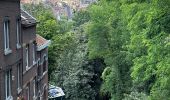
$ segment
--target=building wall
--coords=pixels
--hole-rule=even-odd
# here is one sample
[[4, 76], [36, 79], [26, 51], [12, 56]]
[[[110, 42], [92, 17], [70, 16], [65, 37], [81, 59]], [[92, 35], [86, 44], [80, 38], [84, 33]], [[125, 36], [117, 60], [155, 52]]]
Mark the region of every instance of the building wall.
[[[29, 87], [30, 91], [30, 100], [33, 100], [33, 83], [34, 85], [33, 80], [36, 78], [37, 72], [36, 58], [35, 59], [35, 63], [33, 60], [33, 50], [35, 50], [37, 50], [36, 49], [37, 48], [33, 47], [33, 44], [37, 44], [35, 43], [36, 41], [36, 27], [34, 24], [33, 26], [27, 27], [22, 27], [23, 41], [23, 96], [26, 97], [27, 95], [27, 87]], [[27, 44], [29, 48], [28, 47], [29, 51], [28, 49], [29, 53], [29, 69], [26, 69], [26, 48]], [[35, 48], [35, 49], [34, 49], [32, 48]], [[36, 55], [36, 53], [36, 51], [35, 52]], [[35, 56], [37, 55], [34, 56], [37, 57]]]
[[[0, 8], [1, 6], [0, 13], [0, 38], [1, 42], [0, 43], [0, 62], [1, 60], [0, 65], [4, 68], [2, 69], [6, 69], [6, 66], [12, 65], [13, 64], [21, 59], [21, 49], [17, 49], [16, 46], [16, 21], [17, 19], [20, 15], [20, 9], [19, 9], [20, 7], [19, 2], [10, 2], [0, 1]], [[9, 37], [10, 39], [10, 48], [12, 51], [12, 53], [5, 56], [4, 53], [4, 41], [3, 28], [3, 24], [5, 17], [5, 16], [9, 16], [10, 26], [10, 33]]]
[[[12, 74], [14, 77], [12, 79], [12, 92], [13, 100], [17, 100], [17, 97], [21, 95], [21, 92], [18, 92], [17, 87], [17, 67], [20, 62], [22, 64], [22, 60], [21, 60], [17, 62], [16, 62], [14, 66], [11, 67], [13, 67], [12, 70]], [[21, 66], [22, 66], [23, 65], [21, 65]], [[5, 100], [5, 99], [4, 98], [4, 100]]]
[[[40, 74], [41, 72], [40, 76], [41, 75], [38, 79], [38, 85], [40, 86], [38, 91], [40, 92], [40, 96], [42, 99], [44, 95], [48, 96], [48, 50], [47, 48], [46, 48], [38, 52], [37, 53], [37, 59], [39, 59], [40, 63], [39, 67], [40, 65]], [[43, 73], [43, 65], [44, 59], [43, 61], [44, 57], [45, 55], [47, 57], [46, 60], [46, 71], [47, 72]], [[44, 93], [45, 90], [45, 95]]]
[[[28, 27], [22, 27], [22, 32], [21, 30], [22, 38], [21, 48], [17, 49], [16, 42], [17, 44], [16, 31], [16, 22], [19, 17], [20, 19], [20, 0], [0, 0], [0, 100], [5, 100], [5, 73], [10, 69], [12, 72], [12, 80], [11, 78], [12, 92], [13, 100], [17, 100], [17, 97], [22, 96], [26, 97], [26, 88], [29, 84], [30, 90], [30, 100], [33, 100], [33, 80], [36, 79], [37, 79], [37, 59], [38, 54], [34, 53], [36, 54], [35, 58], [36, 60], [34, 64], [33, 62], [33, 52], [32, 54], [33, 47], [33, 43], [37, 42], [36, 41], [36, 25], [35, 25]], [[4, 17], [5, 17], [8, 16], [10, 23], [10, 37], [9, 35], [10, 41], [10, 48], [12, 51], [13, 52], [7, 55], [4, 55], [4, 44], [3, 27]], [[48, 89], [48, 73], [47, 73], [43, 75], [42, 75], [40, 80], [38, 81], [36, 80], [37, 85], [36, 86], [37, 88], [40, 83], [40, 90], [42, 95], [40, 96], [43, 96], [43, 89], [46, 84], [46, 89]], [[21, 64], [22, 70], [21, 75], [22, 73], [22, 78], [20, 79], [22, 82], [21, 86], [22, 90], [19, 92], [17, 89], [17, 68], [18, 64]], [[26, 50], [26, 45], [28, 45], [29, 43], [29, 67], [31, 67], [27, 70], [26, 71], [26, 66], [25, 59], [26, 61], [25, 54]], [[46, 54], [47, 56], [47, 48], [41, 51], [40, 50], [41, 57], [39, 58], [42, 59], [42, 55]], [[38, 94], [38, 90], [36, 90], [37, 95]], [[46, 95], [48, 94], [46, 90]], [[46, 65], [47, 67], [48, 70], [48, 65]], [[41, 99], [44, 100], [46, 99]]]
[[[22, 28], [23, 38], [23, 69], [23, 94], [26, 98], [26, 89], [29, 84], [30, 90], [31, 91], [33, 91], [33, 79], [36, 79], [37, 84], [36, 85], [37, 97], [39, 96], [43, 100], [46, 100], [48, 96], [48, 58], [46, 60], [46, 73], [43, 73], [43, 62], [44, 62], [43, 58], [44, 56], [48, 57], [48, 53], [48, 49], [46, 48], [40, 51], [36, 52], [35, 51], [36, 57], [36, 63], [33, 63], [33, 43], [36, 44], [35, 42], [36, 34], [36, 25], [29, 27], [24, 27]], [[30, 69], [28, 70], [26, 70], [26, 45], [28, 45], [29, 43], [29, 63]], [[30, 100], [33, 100], [33, 92], [30, 92]], [[44, 97], [44, 90], [46, 90], [45, 92], [46, 98], [42, 98]], [[40, 71], [40, 76], [36, 76], [38, 75], [38, 71]], [[38, 65], [41, 68], [39, 69], [38, 70]], [[39, 92], [39, 95], [38, 94]]]
[[23, 43], [25, 44], [35, 41], [36, 35], [36, 26], [34, 25], [35, 26], [27, 27], [22, 27], [23, 37]]
[[[12, 90], [10, 90], [15, 92], [12, 92], [13, 98], [15, 100], [16, 100], [17, 92], [16, 87], [17, 85], [16, 76], [17, 64], [21, 62], [22, 60], [22, 48], [18, 49], [17, 50], [16, 43], [16, 21], [19, 17], [20, 15], [20, 5], [19, 0], [1, 0], [0, 3], [0, 81], [0, 100], [4, 100], [5, 98], [5, 72], [10, 69], [12, 70], [12, 77], [11, 84], [13, 84], [12, 86]], [[10, 39], [10, 48], [12, 51], [13, 52], [7, 55], [4, 55], [4, 46], [3, 23], [6, 16], [8, 16], [8, 18], [10, 22], [10, 29], [9, 27], [10, 33], [9, 37]]]
[[[28, 44], [29, 48], [29, 67], [32, 67], [36, 64], [33, 64], [33, 44], [35, 44], [36, 40], [36, 33], [35, 35], [36, 31], [36, 26], [32, 26], [30, 27], [24, 27], [22, 28], [23, 40], [23, 73], [27, 72], [26, 71], [26, 47]], [[35, 52], [36, 54], [36, 51]]]

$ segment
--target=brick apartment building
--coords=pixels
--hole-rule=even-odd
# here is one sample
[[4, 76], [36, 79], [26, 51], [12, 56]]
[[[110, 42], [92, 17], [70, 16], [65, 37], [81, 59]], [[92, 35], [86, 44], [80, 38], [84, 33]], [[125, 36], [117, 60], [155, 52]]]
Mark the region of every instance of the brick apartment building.
[[0, 100], [47, 100], [48, 96], [48, 48], [50, 41], [45, 39], [39, 35], [36, 35], [36, 19], [26, 12], [27, 11], [20, 10], [20, 0], [1, 0], [0, 3]]

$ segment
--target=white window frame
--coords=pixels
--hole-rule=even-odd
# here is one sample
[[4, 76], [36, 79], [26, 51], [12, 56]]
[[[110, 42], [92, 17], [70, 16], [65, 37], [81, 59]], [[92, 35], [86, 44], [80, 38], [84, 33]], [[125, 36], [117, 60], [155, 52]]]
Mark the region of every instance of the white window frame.
[[37, 75], [39, 79], [41, 76], [41, 64], [40, 57], [37, 62], [37, 67], [38, 65], [37, 70]]
[[26, 88], [26, 93], [27, 91], [26, 95], [27, 93], [27, 98], [25, 99], [30, 100], [30, 89], [28, 85]]
[[[45, 53], [43, 56], [43, 61], [42, 65], [43, 69], [43, 74], [44, 76], [47, 72], [47, 55]], [[44, 63], [46, 63], [45, 70], [44, 72]]]
[[33, 53], [33, 65], [37, 64], [36, 63], [36, 61], [35, 58], [36, 60], [35, 56], [36, 52], [35, 54], [35, 43], [33, 43], [33, 51], [32, 49]]
[[43, 90], [42, 96], [45, 100], [44, 96], [45, 97], [47, 98], [47, 95], [45, 93], [47, 89], [47, 85], [45, 84], [44, 83]]
[[12, 50], [10, 50], [10, 45], [9, 41], [10, 43], [9, 33], [10, 35], [9, 31], [10, 25], [9, 20], [6, 19], [3, 24], [4, 28], [4, 49], [5, 55], [9, 55], [7, 54], [12, 53]]
[[[5, 75], [5, 97], [6, 99], [4, 100], [13, 100], [12, 93], [11, 82], [12, 74], [11, 70], [8, 70]], [[8, 94], [8, 86], [9, 88], [9, 97]], [[9, 80], [9, 85], [8, 83]], [[9, 75], [9, 76], [8, 77], [8, 75]]]
[[17, 89], [18, 93], [20, 93], [22, 89], [21, 88], [21, 79], [22, 81], [21, 77], [22, 78], [21, 74], [22, 75], [21, 69], [22, 71], [21, 66], [22, 68], [21, 64], [18, 64], [17, 69]]
[[16, 30], [17, 42], [17, 49], [21, 48], [21, 36], [20, 25], [20, 21], [21, 20], [17, 19], [16, 24]]
[[33, 83], [33, 100], [35, 100], [36, 96], [36, 78], [34, 78]]
[[29, 68], [29, 45], [26, 45], [26, 49], [25, 47], [26, 53], [26, 60], [25, 58], [26, 62], [26, 70], [30, 69]]

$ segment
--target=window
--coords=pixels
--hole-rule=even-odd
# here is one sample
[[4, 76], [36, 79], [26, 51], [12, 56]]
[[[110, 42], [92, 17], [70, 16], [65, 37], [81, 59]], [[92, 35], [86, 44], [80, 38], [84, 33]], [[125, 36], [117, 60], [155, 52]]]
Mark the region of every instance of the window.
[[17, 86], [18, 94], [21, 90], [21, 85], [22, 73], [22, 69], [21, 64], [18, 64], [17, 69]]
[[48, 99], [47, 98], [47, 93], [46, 95], [47, 89], [46, 91], [46, 87], [45, 85], [44, 90], [43, 96], [44, 100]]
[[4, 23], [4, 47], [5, 55], [6, 55], [12, 52], [10, 49], [9, 44], [10, 46], [9, 42], [10, 38], [9, 40], [9, 20], [5, 20]]
[[37, 100], [41, 100], [41, 96], [39, 95], [41, 95], [40, 92], [41, 91], [39, 91]]
[[39, 78], [41, 75], [41, 69], [40, 58], [38, 61], [38, 68], [37, 73]]
[[43, 59], [43, 73], [46, 72], [46, 64], [47, 66], [46, 56], [44, 56]]
[[34, 65], [36, 61], [35, 60], [35, 43], [33, 43], [33, 65]]
[[33, 100], [36, 96], [36, 78], [34, 78], [33, 83]]
[[20, 21], [21, 20], [17, 19], [16, 26], [16, 30], [17, 42], [17, 48], [21, 48], [21, 34], [20, 25]]
[[8, 70], [5, 75], [5, 94], [6, 100], [12, 100], [11, 89], [11, 81], [12, 77], [11, 70]]
[[30, 100], [30, 90], [29, 85], [27, 85], [26, 92], [26, 100]]
[[29, 66], [29, 45], [27, 45], [26, 48], [26, 70], [28, 70]]

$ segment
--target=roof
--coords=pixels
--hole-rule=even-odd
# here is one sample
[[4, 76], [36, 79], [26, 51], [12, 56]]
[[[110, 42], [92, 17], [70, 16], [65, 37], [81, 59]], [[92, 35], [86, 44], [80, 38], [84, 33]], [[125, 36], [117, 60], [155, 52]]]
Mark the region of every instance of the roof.
[[21, 9], [21, 21], [24, 26], [27, 27], [31, 26], [36, 24], [36, 19], [27, 12]]
[[46, 48], [50, 45], [51, 41], [49, 40], [47, 40], [41, 36], [37, 34], [36, 35], [36, 39], [37, 47], [37, 51], [41, 51], [42, 49]]

